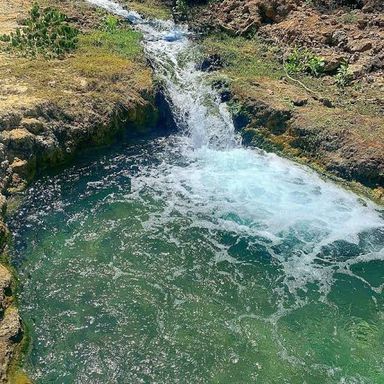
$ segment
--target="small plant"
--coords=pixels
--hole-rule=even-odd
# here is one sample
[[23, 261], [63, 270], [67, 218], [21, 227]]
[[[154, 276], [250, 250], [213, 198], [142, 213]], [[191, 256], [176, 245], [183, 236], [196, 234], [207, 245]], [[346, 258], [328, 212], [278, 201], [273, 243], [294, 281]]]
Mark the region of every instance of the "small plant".
[[356, 24], [358, 21], [358, 17], [356, 13], [351, 11], [345, 14], [341, 17], [342, 22], [349, 24]]
[[118, 20], [115, 16], [111, 15], [107, 15], [106, 19], [105, 17], [105, 22], [104, 29], [105, 31], [110, 33], [114, 33], [117, 31], [118, 27]]
[[183, 21], [187, 20], [188, 16], [188, 5], [186, 0], [176, 0], [175, 3], [175, 5], [173, 11], [175, 19], [179, 21]]
[[0, 40], [5, 43], [6, 50], [19, 52], [26, 56], [30, 56], [34, 57], [40, 54], [49, 58], [60, 57], [76, 48], [78, 40], [77, 38], [79, 31], [75, 28], [68, 24], [66, 16], [55, 9], [49, 8], [41, 9], [36, 2], [31, 10], [23, 28], [17, 28], [15, 32], [12, 32], [8, 35], [1, 35]]
[[284, 68], [289, 74], [302, 73], [309, 73], [310, 75], [318, 77], [323, 73], [324, 67], [324, 61], [322, 58], [315, 55], [310, 51], [306, 49], [295, 48], [288, 57], [284, 64]]
[[352, 74], [349, 68], [348, 63], [342, 63], [340, 67], [339, 67], [335, 76], [335, 81], [336, 85], [342, 88], [349, 85], [351, 83], [352, 79]]

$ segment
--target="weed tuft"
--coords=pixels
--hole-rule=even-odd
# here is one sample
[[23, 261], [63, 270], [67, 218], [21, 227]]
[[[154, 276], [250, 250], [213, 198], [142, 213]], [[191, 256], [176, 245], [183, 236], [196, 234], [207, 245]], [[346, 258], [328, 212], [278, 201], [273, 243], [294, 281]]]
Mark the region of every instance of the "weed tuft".
[[346, 63], [342, 63], [340, 67], [339, 67], [335, 76], [335, 82], [338, 87], [343, 88], [351, 84], [352, 78], [352, 74], [349, 68], [348, 63], [344, 62]]
[[294, 49], [285, 61], [284, 66], [285, 70], [290, 74], [301, 73], [307, 73], [313, 76], [318, 77], [323, 73], [325, 64], [323, 59], [315, 55], [307, 49], [299, 48], [294, 48]]

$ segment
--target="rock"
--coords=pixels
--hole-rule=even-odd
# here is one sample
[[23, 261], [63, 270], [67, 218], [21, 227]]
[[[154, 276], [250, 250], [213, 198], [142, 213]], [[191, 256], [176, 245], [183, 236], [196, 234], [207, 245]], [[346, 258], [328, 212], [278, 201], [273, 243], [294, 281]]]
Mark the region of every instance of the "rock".
[[343, 30], [336, 30], [332, 35], [331, 41], [334, 46], [342, 47], [346, 45], [348, 42], [348, 37], [345, 31]]
[[33, 134], [37, 135], [44, 131], [44, 124], [39, 120], [35, 118], [25, 118], [21, 120], [20, 126], [23, 128], [27, 130]]
[[[12, 292], [11, 290], [12, 276], [9, 270], [4, 266], [0, 264], [0, 307], [1, 311], [0, 324], [0, 382], [3, 383], [8, 382], [6, 379], [6, 375], [16, 344], [21, 340], [22, 334], [22, 329], [19, 314], [17, 309], [13, 304]], [[0, 222], [0, 228], [1, 232], [8, 232], [3, 222]]]
[[225, 89], [221, 91], [220, 90], [219, 94], [221, 102], [227, 102], [231, 100], [233, 96], [231, 91], [227, 89]]
[[319, 101], [325, 106], [328, 108], [334, 108], [334, 106], [331, 100], [330, 100], [326, 98], [321, 98]]
[[1, 116], [0, 117], [0, 131], [7, 130], [11, 130], [18, 127], [20, 123], [22, 118], [21, 114], [13, 112], [10, 112], [6, 114]]
[[16, 173], [22, 177], [27, 178], [28, 178], [29, 174], [30, 174], [27, 160], [22, 160], [16, 157], [15, 156], [14, 160], [10, 166], [10, 167], [14, 173]]
[[3, 383], [8, 382], [6, 376], [10, 362], [12, 358], [16, 345], [22, 339], [23, 333], [20, 319], [18, 311], [15, 306], [11, 306], [5, 310], [4, 317], [0, 324], [0, 381]]
[[2, 220], [0, 220], [0, 248], [2, 252], [7, 241], [9, 238], [9, 232], [8, 228]]
[[220, 98], [221, 103], [222, 102], [227, 102], [231, 100], [233, 96], [233, 95], [230, 89], [228, 79], [217, 79], [212, 82], [212, 87], [217, 90]]
[[[0, 306], [4, 311], [7, 306], [6, 297], [6, 293], [10, 290], [12, 277], [10, 272], [7, 268], [0, 264]], [[3, 222], [2, 225], [4, 225]]]
[[351, 52], [353, 53], [358, 52], [364, 52], [369, 50], [372, 49], [372, 42], [368, 40], [354, 40], [356, 41], [349, 42], [346, 48]]
[[296, 98], [292, 100], [293, 105], [295, 106], [299, 106], [299, 107], [307, 105], [308, 101], [308, 98], [296, 97]]
[[198, 69], [204, 72], [211, 72], [222, 68], [224, 65], [223, 61], [220, 55], [216, 54], [214, 54], [204, 59], [202, 63], [198, 66]]
[[324, 65], [323, 69], [325, 73], [334, 73], [340, 66], [345, 60], [345, 58], [343, 55], [337, 54], [332, 53], [332, 54], [321, 55], [324, 61]]
[[24, 191], [27, 187], [28, 184], [26, 180], [22, 179], [17, 173], [12, 173], [10, 181], [8, 186], [6, 190], [8, 194], [17, 194]]
[[0, 136], [0, 140], [6, 145], [8, 149], [14, 156], [18, 156], [23, 155], [22, 157], [30, 157], [33, 152], [33, 149], [35, 141], [35, 136], [27, 130], [23, 128], [18, 128], [10, 131], [4, 132]]
[[0, 193], [0, 215], [4, 216], [6, 212], [7, 205], [7, 201], [5, 196], [4, 195]]
[[368, 23], [368, 21], [364, 18], [360, 18], [357, 23], [358, 23], [358, 28], [362, 30], [365, 29]]

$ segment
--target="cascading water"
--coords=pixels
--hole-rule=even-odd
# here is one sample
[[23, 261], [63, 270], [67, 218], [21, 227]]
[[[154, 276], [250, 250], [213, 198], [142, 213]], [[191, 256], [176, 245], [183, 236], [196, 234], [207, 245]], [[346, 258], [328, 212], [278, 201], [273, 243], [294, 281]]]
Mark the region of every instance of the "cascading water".
[[24, 283], [21, 295], [24, 318], [31, 323], [33, 346], [26, 367], [36, 382], [95, 383], [374, 383], [384, 382], [384, 218], [374, 205], [318, 177], [314, 172], [274, 155], [241, 147], [227, 109], [193, 62], [193, 46], [185, 29], [163, 21], [148, 21], [108, 0], [88, 0], [93, 4], [126, 18], [143, 32], [145, 50], [164, 86], [181, 131], [176, 135], [139, 144], [74, 167], [55, 177], [41, 180], [32, 188], [13, 222], [16, 246], [15, 260], [22, 260], [20, 271]]

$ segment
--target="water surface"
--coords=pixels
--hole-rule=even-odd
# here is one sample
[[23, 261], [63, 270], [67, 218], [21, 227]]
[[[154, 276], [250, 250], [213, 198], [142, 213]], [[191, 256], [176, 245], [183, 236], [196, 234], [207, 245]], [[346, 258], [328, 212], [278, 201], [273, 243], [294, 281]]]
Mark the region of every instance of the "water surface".
[[384, 293], [383, 221], [373, 207], [361, 205], [357, 197], [323, 181], [309, 171], [277, 157], [243, 149], [220, 151], [205, 149], [193, 150], [186, 145], [184, 137], [176, 135], [119, 149], [79, 164], [54, 177], [44, 178], [34, 185], [13, 223], [15, 234], [15, 260], [20, 263], [21, 311], [32, 332], [32, 348], [25, 367], [37, 383], [352, 383], [381, 383], [384, 379]]

